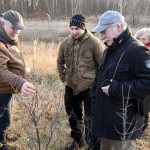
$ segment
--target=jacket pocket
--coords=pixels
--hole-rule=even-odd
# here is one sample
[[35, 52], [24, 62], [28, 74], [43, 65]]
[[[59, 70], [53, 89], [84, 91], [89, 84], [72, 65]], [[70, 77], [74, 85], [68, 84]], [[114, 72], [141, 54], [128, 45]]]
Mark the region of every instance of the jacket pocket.
[[116, 79], [118, 81], [124, 81], [129, 79], [129, 65], [127, 64], [120, 64], [117, 68], [117, 64], [115, 65], [111, 65], [109, 69], [108, 76], [109, 74], [109, 79]]
[[68, 52], [64, 53], [64, 58], [66, 66], [69, 67], [71, 64], [72, 66], [73, 56], [72, 58], [72, 53], [71, 52], [67, 53]]
[[91, 51], [88, 51], [80, 53], [79, 61], [83, 62], [85, 65], [89, 65], [89, 63], [92, 63], [93, 59], [93, 53]]

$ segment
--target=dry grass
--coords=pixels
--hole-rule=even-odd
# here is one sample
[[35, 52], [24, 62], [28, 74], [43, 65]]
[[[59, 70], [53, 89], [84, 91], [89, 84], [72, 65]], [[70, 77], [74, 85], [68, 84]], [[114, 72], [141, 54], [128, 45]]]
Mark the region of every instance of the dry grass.
[[14, 134], [18, 137], [16, 138], [11, 138], [9, 144], [10, 144], [18, 150], [27, 150], [32, 148], [34, 150], [46, 150], [46, 145], [48, 149], [49, 150], [53, 150], [57, 149], [59, 150], [63, 149], [68, 140], [69, 136], [68, 123], [65, 112], [63, 102], [63, 91], [64, 91], [62, 83], [61, 84], [57, 76], [52, 76], [50, 77], [48, 82], [47, 83], [47, 78], [42, 78], [43, 82], [42, 83], [38, 83], [36, 78], [38, 77], [36, 76], [35, 75], [33, 80], [32, 78], [32, 82], [34, 82], [38, 90], [37, 94], [31, 97], [25, 98], [20, 95], [14, 96], [13, 107], [12, 124], [8, 132], [10, 134]]
[[23, 41], [29, 41], [33, 42], [31, 41], [37, 39], [40, 41], [49, 42], [47, 43], [52, 42], [58, 42], [68, 35], [69, 33], [68, 25], [70, 25], [66, 22], [63, 22], [53, 21], [49, 23], [45, 21], [37, 21], [39, 22], [33, 21], [29, 21], [31, 22], [26, 21], [25, 24], [27, 26], [27, 30], [25, 30], [22, 32], [21, 39]]
[[57, 71], [56, 66], [56, 59], [58, 51], [58, 44], [54, 43], [55, 42], [49, 43], [47, 43], [41, 42], [37, 40], [33, 40], [33, 42], [22, 42], [20, 45], [23, 50], [23, 56], [25, 60], [26, 66], [32, 68], [31, 71], [37, 74], [44, 76], [51, 75], [55, 75]]
[[[49, 43], [54, 42], [60, 42], [63, 38], [68, 36], [69, 34], [69, 20], [68, 20], [64, 19], [66, 20], [53, 21], [49, 23], [45, 21], [26, 21], [25, 24], [27, 28], [27, 30], [22, 31], [21, 38], [20, 36], [21, 41], [26, 41], [31, 42], [36, 39], [40, 40], [38, 41], [43, 41], [45, 44], [45, 42]], [[91, 22], [87, 22], [87, 27], [90, 31], [97, 23], [96, 21], [95, 23], [89, 18], [87, 21], [89, 20]]]

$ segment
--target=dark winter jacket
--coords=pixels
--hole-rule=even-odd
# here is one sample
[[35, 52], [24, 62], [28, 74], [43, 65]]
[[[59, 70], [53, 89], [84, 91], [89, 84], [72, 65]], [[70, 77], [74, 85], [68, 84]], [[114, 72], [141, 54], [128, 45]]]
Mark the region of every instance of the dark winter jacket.
[[[144, 119], [145, 121], [145, 116], [139, 115], [137, 112], [136, 104], [139, 99], [144, 97], [150, 93], [150, 53], [148, 49], [140, 44], [139, 42], [132, 37], [130, 32], [127, 28], [115, 41], [112, 47], [108, 47], [105, 52], [105, 57], [101, 65], [98, 70], [95, 82], [91, 91], [91, 95], [94, 99], [94, 107], [93, 126], [92, 130], [95, 135], [99, 137], [104, 138], [118, 140], [123, 139], [124, 136], [127, 139], [135, 139], [140, 137], [143, 131]], [[101, 86], [104, 86], [104, 82], [108, 79], [109, 80], [113, 79], [110, 85], [108, 93], [109, 93], [109, 96], [102, 92]]]

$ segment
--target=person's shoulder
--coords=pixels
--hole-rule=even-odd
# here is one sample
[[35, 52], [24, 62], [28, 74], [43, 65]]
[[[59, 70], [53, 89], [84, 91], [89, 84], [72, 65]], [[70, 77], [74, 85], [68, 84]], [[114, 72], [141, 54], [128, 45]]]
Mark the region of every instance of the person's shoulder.
[[98, 41], [98, 39], [94, 34], [87, 30], [87, 34], [89, 38], [90, 37], [92, 39], [97, 39]]
[[70, 34], [69, 36], [64, 38], [63, 41], [63, 42], [67, 42], [71, 40], [72, 39]]
[[136, 53], [134, 54], [138, 54], [144, 51], [148, 51], [150, 50], [146, 47], [145, 47], [143, 43], [133, 37], [132, 36], [129, 42], [128, 43], [130, 44], [128, 44], [131, 50], [131, 52]]
[[4, 42], [0, 41], [0, 50], [6, 50], [7, 48], [6, 49], [6, 44]]
[[59, 47], [63, 47], [68, 44], [71, 39], [71, 37], [69, 36], [63, 39], [63, 40], [59, 42]]
[[144, 44], [139, 40], [132, 36], [131, 36], [128, 41], [134, 45], [137, 46], [144, 46]]
[[126, 46], [131, 48], [136, 49], [141, 47], [145, 45], [144, 44], [133, 37], [131, 36], [127, 41], [127, 42]]
[[89, 37], [89, 40], [94, 43], [101, 44], [102, 44], [101, 40], [94, 35], [90, 32], [88, 31], [87, 33]]

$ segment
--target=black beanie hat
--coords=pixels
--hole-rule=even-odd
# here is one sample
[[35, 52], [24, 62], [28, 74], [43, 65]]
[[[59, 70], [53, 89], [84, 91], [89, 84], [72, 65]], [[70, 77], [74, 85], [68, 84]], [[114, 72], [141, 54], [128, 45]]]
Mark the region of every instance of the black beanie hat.
[[70, 26], [76, 26], [82, 29], [85, 29], [85, 16], [82, 14], [77, 14], [73, 16], [70, 21]]

